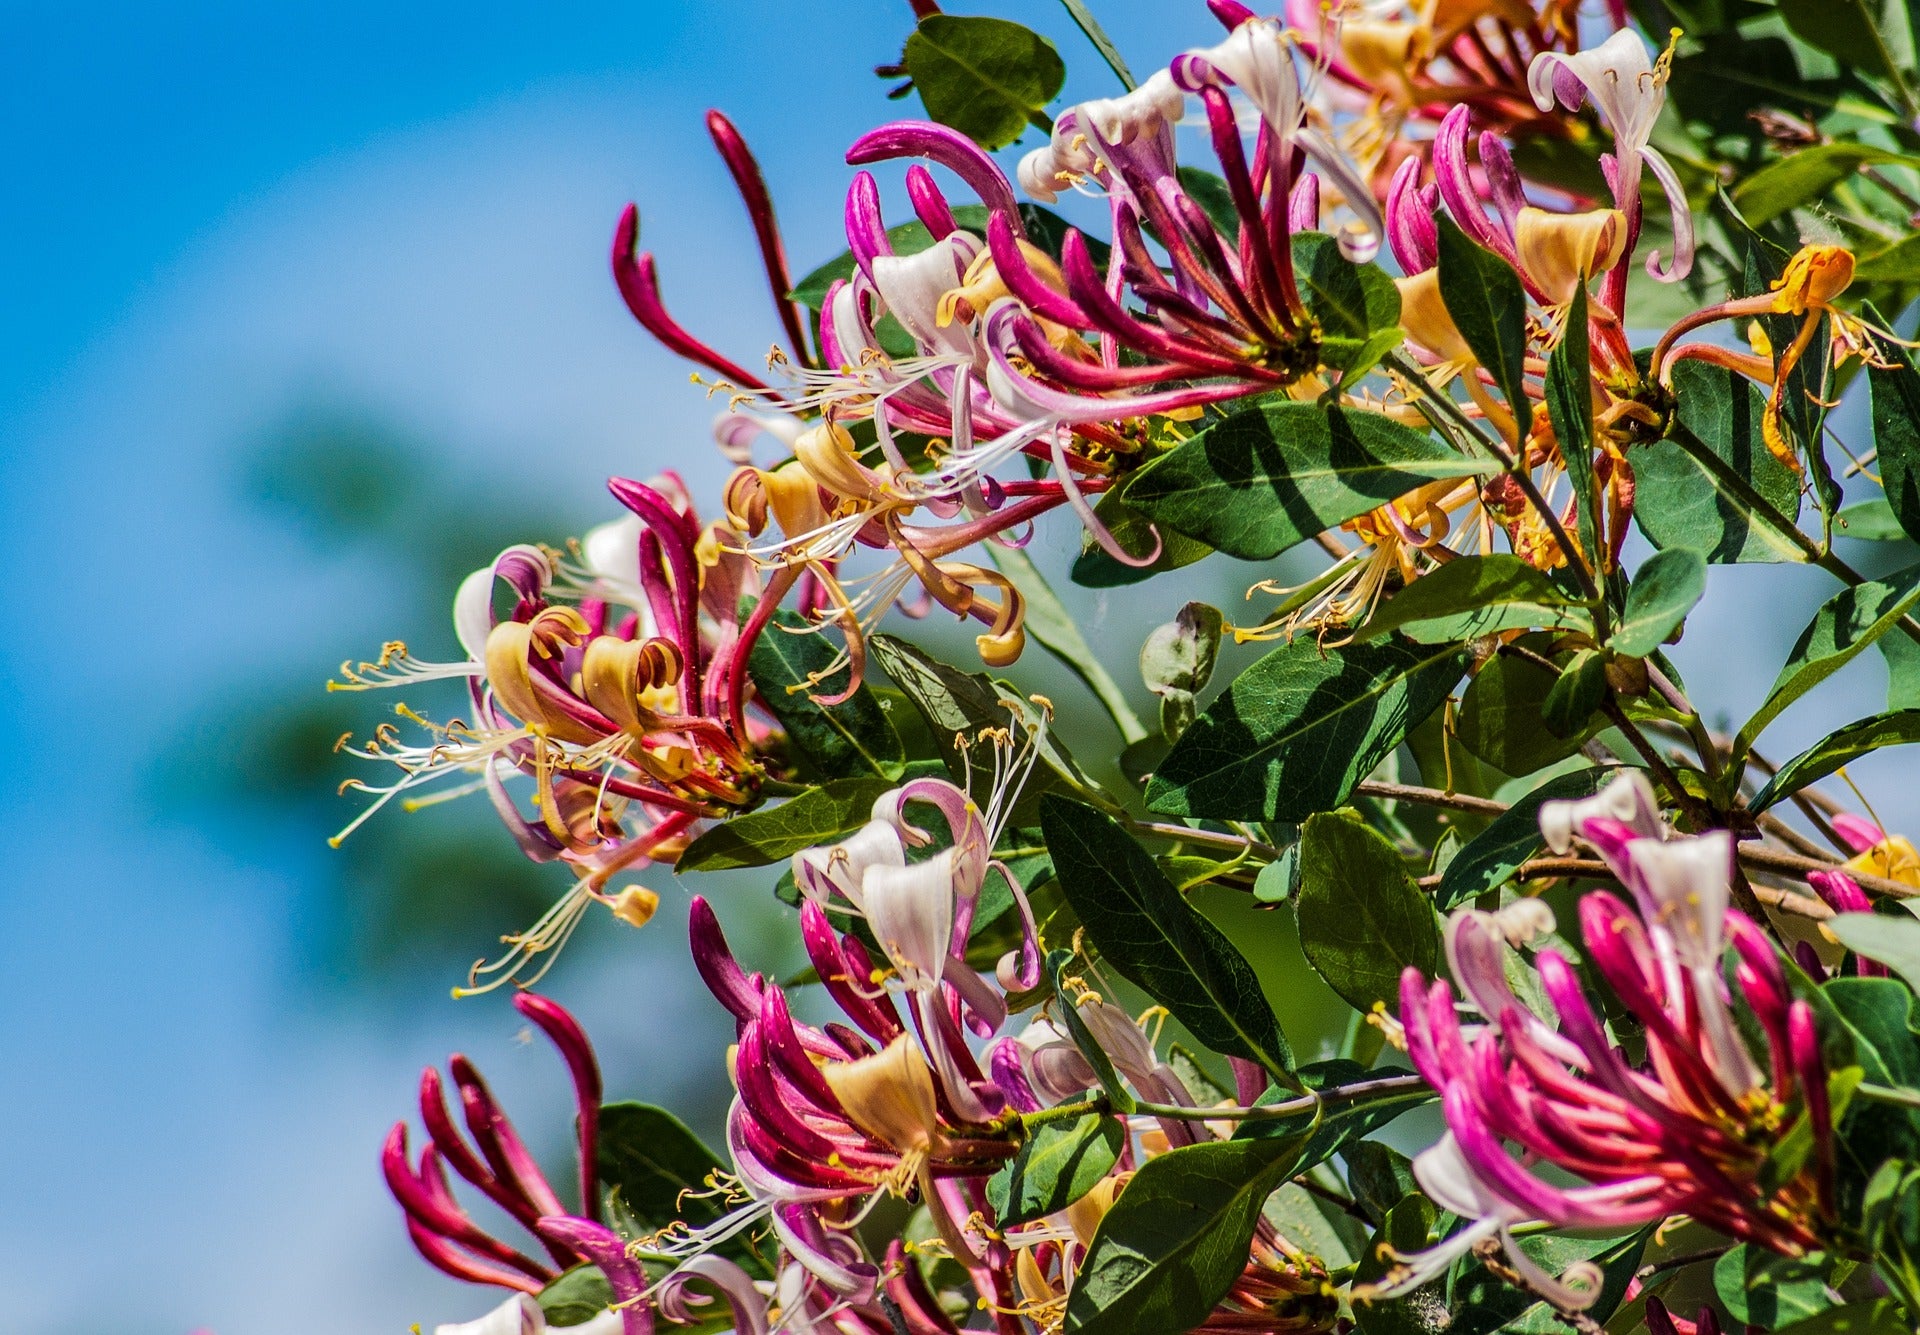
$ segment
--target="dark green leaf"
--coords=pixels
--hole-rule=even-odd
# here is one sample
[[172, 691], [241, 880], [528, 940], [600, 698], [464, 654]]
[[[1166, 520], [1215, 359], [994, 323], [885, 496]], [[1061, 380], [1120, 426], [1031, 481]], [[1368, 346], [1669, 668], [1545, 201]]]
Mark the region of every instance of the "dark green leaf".
[[1544, 846], [1539, 827], [1540, 805], [1551, 800], [1571, 800], [1590, 796], [1618, 772], [1612, 769], [1593, 767], [1558, 776], [1538, 785], [1467, 843], [1445, 869], [1434, 905], [1444, 913], [1506, 883], [1521, 864], [1537, 854]]
[[1431, 905], [1420, 891], [1393, 845], [1366, 825], [1336, 813], [1320, 813], [1306, 820], [1300, 840], [1301, 884], [1296, 900], [1301, 948], [1312, 966], [1345, 1001], [1364, 1013], [1377, 1001], [1396, 1002], [1402, 971], [1411, 966], [1431, 975], [1439, 955], [1439, 933]]
[[[845, 701], [829, 708], [817, 704], [813, 697], [836, 694], [834, 682], [819, 677], [837, 656], [832, 644], [795, 614], [782, 609], [754, 646], [748, 662], [749, 674], [762, 701], [786, 730], [795, 748], [819, 773], [833, 779], [861, 775], [895, 778], [906, 756], [902, 744], [875, 695], [864, 686]], [[835, 677], [842, 688], [846, 679], [843, 672]]]
[[1373, 1219], [1383, 1219], [1392, 1206], [1406, 1196], [1419, 1190], [1413, 1175], [1410, 1158], [1398, 1150], [1375, 1140], [1363, 1140], [1346, 1148], [1347, 1181], [1355, 1201]]
[[1137, 82], [1113, 42], [1082, 0], [1061, 0], [1071, 17], [1128, 91], [1137, 88]]
[[[1293, 236], [1293, 267], [1303, 298], [1320, 325], [1323, 364], [1344, 372], [1343, 384], [1365, 373], [1405, 337], [1398, 329], [1401, 306], [1397, 285], [1377, 264], [1355, 264], [1340, 253], [1336, 240], [1323, 232], [1306, 232]], [[1391, 337], [1376, 351], [1376, 336], [1390, 333]]]
[[1905, 532], [1920, 541], [1920, 378], [1903, 350], [1882, 345], [1877, 349], [1889, 366], [1868, 366], [1874, 439], [1887, 504]]
[[[1774, 218], [1817, 199], [1838, 184], [1854, 176], [1862, 166], [1885, 163], [1920, 164], [1920, 160], [1858, 141], [1822, 144], [1805, 148], [1754, 173], [1734, 188], [1733, 198], [1751, 226], [1761, 227]], [[1783, 12], [1791, 5], [1807, 10], [1816, 9], [1839, 12], [1854, 2], [1848, 0], [1784, 0]]]
[[1544, 399], [1576, 499], [1577, 539], [1583, 552], [1592, 553], [1599, 551], [1598, 498], [1593, 466], [1592, 378], [1588, 326], [1588, 296], [1583, 284], [1576, 289], [1565, 319], [1563, 337], [1550, 356], [1544, 383]]
[[[1840, 728], [1817, 744], [1786, 762], [1748, 805], [1755, 812], [1763, 811], [1795, 792], [1830, 775], [1860, 757], [1883, 747], [1920, 742], [1920, 710], [1910, 709], [1872, 716]], [[1888, 643], [1905, 637], [1890, 636]]]
[[[1920, 1089], [1920, 1043], [1915, 1039], [1912, 1010], [1914, 995], [1903, 982], [1888, 978], [1839, 977], [1805, 996], [1816, 1005], [1822, 1039], [1822, 1055], [1830, 1070], [1857, 1064], [1869, 1084]], [[1855, 1097], [1841, 1119], [1832, 1140], [1839, 1157], [1838, 1194], [1843, 1214], [1849, 1209], [1875, 1170], [1888, 1159], [1920, 1160], [1920, 1111]]]
[[730, 819], [711, 828], [690, 844], [676, 865], [679, 871], [717, 871], [770, 865], [790, 858], [802, 849], [832, 843], [858, 830], [870, 819], [873, 802], [894, 785], [887, 779], [837, 779], [785, 802]]
[[1369, 411], [1321, 408], [1310, 403], [1284, 402], [1243, 409], [1199, 431], [1137, 474], [1126, 488], [1125, 503], [1160, 524], [1233, 555], [1266, 560], [1331, 527], [1372, 510], [1431, 480], [1487, 474], [1498, 470], [1490, 460], [1467, 458], [1443, 443]]
[[1064, 1335], [1161, 1335], [1190, 1329], [1204, 1320], [1244, 1270], [1264, 1201], [1281, 1182], [1292, 1176], [1308, 1137], [1217, 1141], [1175, 1149], [1147, 1161], [1101, 1220], [1067, 1302]]
[[1509, 629], [1547, 628], [1592, 630], [1591, 620], [1577, 598], [1565, 592], [1544, 573], [1516, 556], [1499, 553], [1455, 558], [1415, 581], [1381, 605], [1354, 638], [1364, 642], [1396, 629], [1417, 643], [1458, 642]]
[[1572, 656], [1542, 702], [1540, 716], [1549, 731], [1558, 737], [1578, 741], [1584, 738], [1588, 724], [1605, 699], [1608, 690], [1605, 655], [1595, 650], [1581, 650]]
[[1920, 564], [1880, 581], [1868, 581], [1840, 592], [1823, 605], [1801, 635], [1763, 704], [1741, 729], [1736, 739], [1736, 751], [1742, 756], [1765, 727], [1789, 705], [1851, 661], [1881, 635], [1890, 630], [1920, 599]]
[[[1355, 1285], [1378, 1284], [1395, 1263], [1395, 1256], [1415, 1253], [1427, 1248], [1435, 1221], [1435, 1207], [1425, 1196], [1411, 1190], [1385, 1209], [1380, 1227], [1364, 1251], [1355, 1275]], [[1398, 1298], [1356, 1301], [1353, 1306], [1354, 1320], [1363, 1335], [1436, 1335], [1452, 1321], [1444, 1302], [1444, 1278], [1440, 1278]]]
[[[678, 1220], [696, 1229], [716, 1221], [728, 1210], [714, 1189], [713, 1174], [730, 1172], [729, 1166], [669, 1111], [649, 1105], [628, 1102], [603, 1105], [600, 1111], [597, 1165], [603, 1187], [639, 1225], [654, 1231], [664, 1228]], [[758, 1274], [767, 1273], [765, 1264], [752, 1249], [750, 1239], [743, 1234], [720, 1246], [721, 1252]]]
[[[939, 744], [950, 770], [963, 777], [966, 769], [959, 761], [960, 752], [984, 729], [1005, 729], [1014, 719], [1031, 728], [1036, 722], [1032, 706], [1017, 692], [980, 673], [967, 673], [933, 659], [916, 647], [892, 636], [880, 635], [869, 640], [869, 654], [916, 706]], [[1093, 786], [1051, 730], [1040, 731], [1039, 754], [1051, 769], [1076, 787], [1089, 788]]]
[[1715, 1292], [1736, 1321], [1771, 1331], [1823, 1311], [1833, 1305], [1824, 1277], [1829, 1265], [1821, 1253], [1791, 1259], [1747, 1244], [1740, 1244], [1720, 1257], [1712, 1269]]
[[1644, 657], [1654, 652], [1677, 631], [1689, 612], [1704, 594], [1706, 585], [1706, 560], [1697, 550], [1676, 546], [1659, 551], [1642, 564], [1629, 591], [1623, 616], [1607, 643], [1617, 652], [1633, 657]]
[[936, 13], [922, 19], [905, 45], [904, 62], [931, 119], [962, 132], [987, 149], [996, 149], [1016, 141], [1028, 125], [1042, 123], [1037, 115], [1060, 92], [1066, 72], [1054, 45], [1025, 26], [1001, 19]]
[[1258, 659], [1203, 713], [1164, 760], [1148, 786], [1146, 803], [1157, 813], [1225, 819], [1298, 820], [1343, 803], [1355, 785], [1390, 754], [1409, 729], [1438, 707], [1460, 675], [1463, 660], [1457, 648], [1417, 646], [1396, 637], [1373, 644], [1324, 649], [1304, 636]]
[[1694, 547], [1715, 563], [1805, 561], [1805, 554], [1782, 525], [1735, 488], [1730, 479], [1750, 480], [1751, 490], [1789, 523], [1800, 514], [1799, 480], [1767, 448], [1759, 430], [1766, 401], [1759, 390], [1731, 371], [1689, 359], [1674, 367], [1673, 384], [1676, 397], [1676, 438], [1633, 451], [1636, 521], [1656, 547]]
[[[1889, 21], [1904, 24], [1904, 15], [1894, 19], [1884, 4], [1868, 0], [1781, 0], [1780, 13], [1789, 29], [1808, 44], [1836, 58], [1843, 66], [1855, 67], [1891, 83], [1903, 98], [1910, 117], [1920, 110], [1913, 105], [1902, 68], [1883, 33]], [[1743, 209], [1756, 226], [1765, 221], [1746, 209], [1743, 201]]]
[[608, 1310], [615, 1300], [611, 1287], [602, 1272], [594, 1265], [584, 1264], [565, 1271], [540, 1292], [537, 1300], [550, 1325], [563, 1328], [581, 1325]]
[[1001, 1228], [1026, 1224], [1066, 1208], [1085, 1195], [1112, 1169], [1125, 1142], [1125, 1127], [1116, 1118], [1105, 1114], [1044, 1123], [1035, 1128], [1014, 1159], [1001, 1167], [987, 1182], [987, 1194]]
[[[1456, 1262], [1449, 1276], [1449, 1300], [1454, 1312], [1448, 1335], [1564, 1335], [1567, 1327], [1555, 1309], [1497, 1278], [1475, 1257], [1467, 1256]], [[1577, 1262], [1588, 1261], [1600, 1267], [1603, 1275], [1601, 1290], [1584, 1314], [1602, 1323], [1617, 1309], [1639, 1265], [1653, 1225], [1619, 1239], [1544, 1235], [1520, 1239], [1519, 1246], [1549, 1274], [1560, 1274]]]
[[1473, 243], [1443, 210], [1435, 215], [1438, 228], [1438, 281], [1442, 300], [1451, 319], [1478, 360], [1493, 376], [1516, 419], [1519, 436], [1524, 439], [1530, 430], [1533, 406], [1525, 390], [1526, 323], [1527, 301], [1517, 273], [1510, 264]]
[[1887, 711], [1894, 712], [1920, 708], [1920, 645], [1904, 633], [1895, 633], [1880, 637], [1875, 646], [1885, 662], [1888, 672]]
[[1542, 720], [1546, 700], [1559, 679], [1554, 672], [1531, 661], [1501, 653], [1486, 662], [1469, 685], [1456, 720], [1456, 737], [1471, 753], [1507, 774], [1525, 775], [1577, 753], [1584, 739], [1578, 735], [1562, 738], [1549, 731]]
[[1156, 574], [1190, 565], [1213, 553], [1214, 549], [1205, 543], [1163, 526], [1157, 528], [1146, 515], [1129, 505], [1123, 497], [1124, 487], [1104, 493], [1094, 506], [1095, 514], [1122, 550], [1142, 560], [1154, 549], [1157, 534], [1160, 544], [1158, 557], [1146, 565], [1131, 565], [1115, 559], [1088, 535], [1070, 571], [1070, 579], [1086, 588], [1120, 587], [1144, 581]]
[[1880, 1298], [1827, 1308], [1822, 1312], [1782, 1328], [1778, 1335], [1911, 1335], [1911, 1325], [1898, 1301], [1891, 1298]]
[[1283, 1083], [1293, 1084], [1291, 1050], [1250, 966], [1219, 930], [1192, 908], [1145, 851], [1111, 817], [1080, 804], [1050, 794], [1042, 800], [1041, 820], [1059, 884], [1105, 961], [1163, 1005], [1201, 1042], [1213, 1050], [1258, 1062]]
[[1230, 189], [1225, 180], [1217, 174], [1198, 167], [1180, 166], [1177, 170], [1177, 178], [1181, 187], [1199, 204], [1209, 219], [1224, 236], [1237, 237], [1240, 226], [1239, 215], [1233, 201]]

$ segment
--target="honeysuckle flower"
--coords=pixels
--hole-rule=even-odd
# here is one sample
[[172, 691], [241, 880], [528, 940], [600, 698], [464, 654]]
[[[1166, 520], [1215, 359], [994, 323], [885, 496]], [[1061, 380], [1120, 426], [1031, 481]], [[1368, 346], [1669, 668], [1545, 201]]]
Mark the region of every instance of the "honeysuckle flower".
[[[748, 655], [797, 572], [778, 572], [744, 618], [741, 601], [762, 591], [755, 568], [722, 540], [720, 526], [701, 528], [679, 478], [668, 474], [649, 483], [614, 478], [609, 487], [632, 517], [590, 532], [574, 561], [528, 546], [514, 546], [464, 581], [455, 599], [454, 626], [468, 659], [454, 664], [422, 664], [391, 644], [379, 664], [343, 665], [342, 689], [400, 685], [437, 676], [466, 679], [474, 720], [437, 725], [402, 707], [402, 715], [428, 732], [425, 743], [408, 743], [390, 726], [350, 753], [397, 767], [401, 776], [386, 787], [349, 783], [378, 797], [343, 834], [395, 796], [461, 776], [485, 791], [525, 854], [538, 861], [560, 860], [576, 875], [577, 885], [533, 929], [512, 938], [504, 958], [476, 970], [469, 988], [538, 980], [591, 902], [605, 903], [631, 922], [645, 922], [653, 892], [612, 890], [614, 876], [676, 857], [700, 820], [752, 802], [762, 770], [756, 755], [768, 727], [749, 717]], [[508, 778], [532, 780], [532, 815], [508, 792]], [[513, 597], [506, 616], [494, 615], [495, 589], [504, 584]]]
[[740, 970], [706, 900], [695, 897], [691, 922], [695, 963], [714, 994], [736, 1018], [738, 1041], [731, 1065], [737, 1094], [728, 1119], [728, 1145], [737, 1175], [752, 1201], [734, 1219], [712, 1226], [717, 1236], [769, 1216], [784, 1246], [820, 1280], [846, 1293], [871, 1292], [875, 1272], [868, 1263], [807, 1242], [821, 1222], [856, 1215], [881, 1193], [919, 1196], [956, 1258], [978, 1260], [977, 1246], [963, 1227], [973, 1208], [967, 1195], [1016, 1150], [1002, 1119], [971, 1119], [936, 1076], [928, 1048], [937, 1049], [971, 1094], [989, 1089], [949, 1010], [929, 1006], [915, 1016], [925, 1023], [916, 1042], [877, 980], [873, 961], [855, 937], [835, 934], [818, 903], [802, 904], [803, 935], [817, 974], [854, 1027], [836, 1023], [819, 1029], [794, 1021], [782, 989]]
[[[1406, 971], [1400, 1009], [1410, 1058], [1442, 1096], [1449, 1137], [1421, 1157], [1420, 1180], [1437, 1202], [1474, 1222], [1393, 1275], [1387, 1291], [1409, 1290], [1487, 1237], [1509, 1238], [1513, 1224], [1532, 1219], [1579, 1227], [1632, 1226], [1684, 1213], [1728, 1234], [1792, 1255], [1817, 1246], [1831, 1213], [1831, 1112], [1812, 1010], [1789, 992], [1784, 969], [1763, 931], [1727, 905], [1733, 848], [1726, 832], [1668, 837], [1641, 779], [1626, 775], [1595, 798], [1549, 810], [1542, 829], [1564, 844], [1575, 833], [1598, 850], [1641, 905], [1637, 913], [1609, 891], [1591, 892], [1580, 901], [1582, 932], [1593, 968], [1646, 1031], [1646, 1061], [1636, 1066], [1612, 1043], [1577, 974], [1559, 951], [1540, 949], [1534, 959], [1551, 1020], [1521, 1002], [1506, 980], [1498, 925], [1484, 915], [1458, 914], [1448, 929], [1449, 960], [1464, 994], [1487, 1020], [1477, 1030], [1460, 1024], [1451, 987]], [[1816, 1149], [1808, 1164], [1785, 1182], [1768, 1180], [1768, 1150], [1801, 1116], [1811, 1121]], [[1734, 1022], [1721, 959], [1728, 944], [1735, 952], [1734, 978], [1766, 1046], [1757, 1058]], [[1531, 1170], [1540, 1161], [1581, 1178], [1581, 1185], [1558, 1186]], [[1557, 1296], [1575, 1308], [1594, 1286], [1564, 1279]], [[1509, 1245], [1509, 1260], [1523, 1270], [1531, 1264]]]
[[[395, 1123], [382, 1151], [382, 1169], [415, 1247], [430, 1264], [455, 1278], [536, 1294], [561, 1271], [584, 1260], [601, 1260], [587, 1244], [598, 1235], [555, 1225], [570, 1220], [588, 1231], [599, 1227], [597, 1148], [601, 1079], [593, 1051], [577, 1021], [560, 1005], [528, 991], [515, 994], [513, 1005], [550, 1040], [567, 1066], [576, 1097], [580, 1215], [569, 1213], [475, 1068], [458, 1053], [448, 1063], [467, 1130], [464, 1136], [450, 1117], [439, 1070], [426, 1067], [419, 1083], [419, 1111], [428, 1137], [416, 1164], [409, 1153], [407, 1123]], [[477, 1224], [451, 1191], [448, 1167], [539, 1240], [552, 1260], [551, 1266], [498, 1239]]]
[[[1640, 185], [1642, 166], [1651, 171], [1668, 199], [1674, 246], [1671, 259], [1663, 268], [1657, 250], [1649, 255], [1646, 268], [1651, 276], [1663, 282], [1677, 282], [1691, 271], [1695, 243], [1689, 201], [1675, 171], [1664, 155], [1649, 142], [1665, 102], [1665, 91], [1672, 55], [1671, 48], [1654, 59], [1641, 35], [1624, 26], [1596, 47], [1575, 53], [1543, 52], [1534, 57], [1528, 69], [1528, 86], [1537, 107], [1546, 112], [1559, 105], [1572, 112], [1589, 98], [1605, 119], [1614, 139], [1610, 180], [1617, 206], [1627, 218], [1627, 251], [1639, 234], [1641, 219]], [[1617, 282], [1619, 294], [1624, 295], [1624, 270]]]
[[[1794, 254], [1767, 292], [1714, 304], [1678, 320], [1656, 344], [1651, 367], [1654, 378], [1670, 388], [1673, 364], [1688, 357], [1731, 369], [1771, 388], [1761, 425], [1763, 437], [1774, 456], [1797, 473], [1803, 470], [1796, 449], [1781, 427], [1789, 379], [1827, 320], [1835, 356], [1854, 355], [1870, 366], [1886, 366], [1885, 356], [1874, 345], [1879, 339], [1901, 347], [1913, 346], [1888, 330], [1878, 328], [1832, 304], [1852, 284], [1856, 263], [1851, 251], [1836, 245], [1808, 244]], [[1755, 353], [1747, 354], [1700, 342], [1678, 343], [1682, 336], [1716, 320], [1771, 316], [1800, 317], [1800, 325], [1785, 349], [1773, 349], [1761, 337]], [[1808, 391], [1818, 397], [1822, 386]]]
[[[437, 1324], [433, 1335], [545, 1335], [550, 1330], [544, 1311], [532, 1297], [522, 1293], [514, 1295], [485, 1315], [467, 1322]], [[577, 1335], [619, 1335], [622, 1331], [622, 1316], [610, 1310], [601, 1313], [583, 1323], [565, 1328]]]

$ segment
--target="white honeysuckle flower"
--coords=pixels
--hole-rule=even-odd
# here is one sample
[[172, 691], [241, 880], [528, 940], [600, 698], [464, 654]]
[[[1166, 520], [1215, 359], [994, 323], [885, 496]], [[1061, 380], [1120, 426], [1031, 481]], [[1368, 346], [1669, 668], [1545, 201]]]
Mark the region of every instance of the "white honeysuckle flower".
[[1654, 174], [1669, 201], [1675, 242], [1673, 259], [1663, 271], [1657, 251], [1648, 257], [1647, 272], [1661, 281], [1677, 281], [1690, 271], [1694, 250], [1693, 224], [1686, 194], [1671, 164], [1649, 141], [1665, 103], [1668, 58], [1654, 58], [1640, 34], [1623, 28], [1597, 46], [1575, 53], [1542, 52], [1535, 56], [1528, 70], [1528, 87], [1539, 110], [1551, 111], [1557, 102], [1569, 110], [1578, 110], [1584, 91], [1604, 117], [1615, 138], [1616, 177], [1614, 194], [1619, 207], [1633, 217], [1638, 204], [1642, 163]]
[[1665, 839], [1668, 833], [1650, 783], [1641, 770], [1625, 768], [1592, 797], [1569, 801], [1549, 801], [1540, 806], [1539, 823], [1547, 846], [1559, 856], [1571, 850], [1573, 838], [1589, 820], [1598, 817], [1616, 821], [1628, 827], [1637, 838]]

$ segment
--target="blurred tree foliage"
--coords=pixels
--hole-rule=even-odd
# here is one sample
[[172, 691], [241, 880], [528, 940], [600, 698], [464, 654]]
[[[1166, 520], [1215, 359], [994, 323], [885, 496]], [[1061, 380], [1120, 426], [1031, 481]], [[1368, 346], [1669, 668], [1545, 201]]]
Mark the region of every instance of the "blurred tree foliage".
[[[456, 657], [448, 605], [459, 580], [515, 540], [557, 540], [575, 529], [549, 500], [460, 469], [449, 450], [366, 413], [312, 404], [292, 412], [242, 454], [237, 485], [255, 512], [292, 530], [331, 568], [377, 568], [380, 577], [353, 579], [337, 605], [314, 609], [307, 635], [262, 638], [261, 656], [236, 665], [231, 679], [211, 681], [157, 761], [153, 774], [169, 806], [227, 837], [237, 827], [269, 842], [277, 861], [290, 849], [306, 900], [289, 908], [299, 959], [319, 981], [414, 981], [425, 975], [450, 984], [503, 933], [527, 927], [565, 888], [565, 873], [524, 860], [482, 797], [450, 801], [407, 812], [395, 801], [334, 850], [325, 844], [370, 798], [336, 791], [349, 777], [385, 781], [372, 766], [333, 750], [343, 733], [362, 737], [391, 714], [401, 694], [326, 692], [344, 646], [371, 658], [383, 640], [403, 635], [424, 658]], [[466, 694], [458, 682], [433, 682], [407, 688], [406, 701], [440, 721], [465, 713]]]

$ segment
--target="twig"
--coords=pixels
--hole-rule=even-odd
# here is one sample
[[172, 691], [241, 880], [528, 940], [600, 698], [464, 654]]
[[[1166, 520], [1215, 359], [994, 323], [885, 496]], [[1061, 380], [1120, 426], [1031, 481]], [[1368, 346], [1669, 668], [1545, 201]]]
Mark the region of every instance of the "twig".
[[1144, 821], [1134, 821], [1130, 824], [1137, 831], [1170, 839], [1250, 852], [1269, 861], [1278, 860], [1282, 851], [1261, 841], [1244, 836], [1221, 832], [1194, 829], [1171, 823]]
[[1354, 791], [1367, 796], [1406, 801], [1478, 814], [1497, 815], [1503, 814], [1509, 809], [1507, 804], [1476, 796], [1387, 781], [1367, 780], [1360, 783]]

